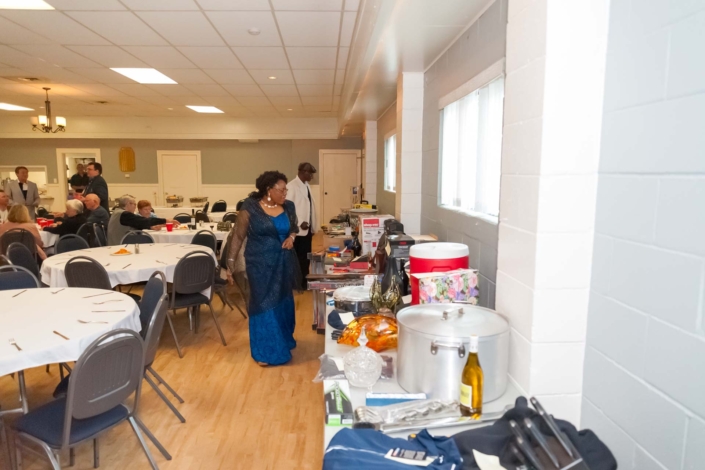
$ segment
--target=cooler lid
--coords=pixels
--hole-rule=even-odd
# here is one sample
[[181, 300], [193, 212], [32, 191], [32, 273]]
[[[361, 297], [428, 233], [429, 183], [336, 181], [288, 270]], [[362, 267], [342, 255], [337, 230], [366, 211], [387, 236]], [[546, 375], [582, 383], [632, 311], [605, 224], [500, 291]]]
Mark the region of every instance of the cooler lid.
[[347, 286], [336, 289], [333, 295], [334, 300], [343, 301], [371, 301], [370, 291], [371, 291], [370, 287], [360, 286]]
[[397, 313], [397, 321], [402, 326], [423, 334], [446, 337], [469, 337], [474, 334], [482, 337], [499, 335], [509, 330], [508, 322], [493, 310], [468, 304], [446, 303], [444, 304], [427, 304], [411, 306], [403, 309]]
[[411, 258], [432, 259], [448, 259], [459, 258], [469, 256], [469, 251], [468, 246], [460, 243], [440, 242], [427, 243], [413, 245], [410, 251]]

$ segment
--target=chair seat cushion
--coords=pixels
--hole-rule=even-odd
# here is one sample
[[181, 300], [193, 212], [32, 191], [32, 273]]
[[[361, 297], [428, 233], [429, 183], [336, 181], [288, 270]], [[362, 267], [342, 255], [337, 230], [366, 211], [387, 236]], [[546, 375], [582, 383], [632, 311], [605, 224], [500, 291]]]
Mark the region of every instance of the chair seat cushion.
[[174, 304], [172, 308], [183, 308], [197, 305], [206, 304], [209, 302], [209, 298], [201, 293], [187, 294], [179, 294], [177, 293], [174, 300]]
[[[48, 403], [22, 416], [16, 421], [15, 428], [19, 431], [30, 435], [56, 448], [61, 447], [61, 443], [66, 405], [66, 398], [61, 398]], [[125, 406], [120, 405], [99, 415], [89, 418], [80, 420], [76, 419], [72, 420], [69, 443], [73, 444], [89, 438], [110, 427], [128, 418], [128, 411]]]

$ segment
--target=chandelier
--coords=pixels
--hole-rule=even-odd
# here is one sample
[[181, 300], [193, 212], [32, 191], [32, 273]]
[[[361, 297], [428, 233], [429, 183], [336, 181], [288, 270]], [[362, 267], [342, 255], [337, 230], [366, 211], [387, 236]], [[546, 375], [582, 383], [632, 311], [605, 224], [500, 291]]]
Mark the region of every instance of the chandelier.
[[50, 88], [44, 87], [46, 95], [45, 107], [46, 115], [40, 115], [36, 117], [31, 117], [30, 120], [33, 130], [38, 130], [44, 133], [48, 133], [65, 132], [66, 124], [66, 118], [58, 116], [55, 119], [56, 130], [52, 127], [51, 104], [48, 95]]

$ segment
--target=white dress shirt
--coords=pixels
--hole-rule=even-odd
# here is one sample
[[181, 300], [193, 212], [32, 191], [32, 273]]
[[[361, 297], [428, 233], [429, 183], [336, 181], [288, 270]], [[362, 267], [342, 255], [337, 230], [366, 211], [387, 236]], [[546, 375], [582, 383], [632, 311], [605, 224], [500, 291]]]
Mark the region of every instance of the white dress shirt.
[[[287, 184], [288, 193], [286, 198], [295, 204], [299, 227], [304, 222], [309, 222], [311, 233], [315, 233], [317, 226], [315, 203], [313, 196], [311, 193], [309, 184], [302, 181], [297, 177]], [[298, 236], [308, 236], [309, 230], [300, 229]]]

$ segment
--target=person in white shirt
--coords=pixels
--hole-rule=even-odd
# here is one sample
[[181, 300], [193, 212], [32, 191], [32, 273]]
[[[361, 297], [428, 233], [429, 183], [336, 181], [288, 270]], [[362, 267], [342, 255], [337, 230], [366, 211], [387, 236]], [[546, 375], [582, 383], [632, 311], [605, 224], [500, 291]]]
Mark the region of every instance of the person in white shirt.
[[305, 279], [309, 272], [309, 264], [308, 255], [311, 251], [313, 234], [317, 225], [315, 205], [310, 189], [309, 182], [313, 179], [313, 175], [317, 172], [316, 168], [308, 162], [299, 164], [297, 177], [289, 182], [287, 185], [288, 192], [287, 199], [293, 202], [295, 206], [300, 229], [294, 241], [294, 248], [297, 254], [303, 278]]
[[8, 212], [9, 198], [7, 194], [2, 190], [0, 190], [0, 224], [7, 222]]

